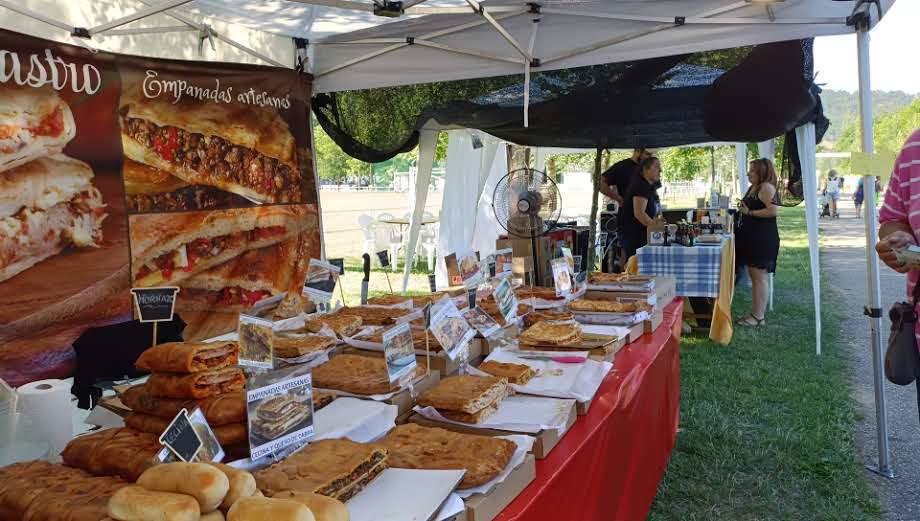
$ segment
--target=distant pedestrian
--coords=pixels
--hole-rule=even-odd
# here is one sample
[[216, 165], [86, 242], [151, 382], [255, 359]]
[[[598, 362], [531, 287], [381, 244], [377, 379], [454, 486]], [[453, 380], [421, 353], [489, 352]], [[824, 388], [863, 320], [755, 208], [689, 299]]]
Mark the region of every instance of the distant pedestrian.
[[827, 198], [831, 218], [839, 218], [838, 205], [837, 206], [842, 189], [842, 178], [840, 178], [835, 170], [831, 169], [825, 182], [824, 194]]
[[[863, 177], [859, 177], [857, 183], [857, 188], [853, 195], [854, 203], [857, 215], [857, 218], [861, 218], [863, 205], [865, 197], [865, 193], [863, 183]], [[876, 175], [875, 180], [875, 185], [876, 199], [880, 198], [881, 189], [881, 185], [878, 177]]]

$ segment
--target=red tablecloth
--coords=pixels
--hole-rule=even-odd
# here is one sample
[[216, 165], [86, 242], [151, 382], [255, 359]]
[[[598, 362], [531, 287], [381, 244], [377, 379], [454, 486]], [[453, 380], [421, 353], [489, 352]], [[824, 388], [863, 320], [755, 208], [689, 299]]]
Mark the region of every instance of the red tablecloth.
[[497, 521], [561, 521], [582, 521], [603, 520], [640, 521], [646, 518], [675, 443], [679, 411], [679, 348], [683, 303], [679, 299], [664, 309], [664, 324], [656, 331], [627, 346], [615, 357], [615, 370], [600, 387], [588, 415], [579, 419], [547, 458], [536, 462], [536, 479], [498, 516]]

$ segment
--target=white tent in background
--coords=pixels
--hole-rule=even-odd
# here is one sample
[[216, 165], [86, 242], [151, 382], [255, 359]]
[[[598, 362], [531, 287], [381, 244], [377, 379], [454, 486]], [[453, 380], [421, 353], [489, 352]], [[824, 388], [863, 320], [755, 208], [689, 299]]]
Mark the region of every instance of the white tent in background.
[[[289, 68], [302, 60], [315, 77], [314, 92], [351, 90], [523, 73], [525, 77], [524, 123], [526, 127], [530, 72], [643, 59], [819, 36], [857, 33], [859, 60], [863, 152], [872, 153], [871, 91], [869, 81], [868, 32], [895, 0], [669, 0], [643, 1], [584, 0], [495, 0], [481, 3], [475, 0], [63, 0], [0, 0], [0, 27], [63, 42], [116, 52], [161, 57], [265, 63]], [[875, 373], [881, 473], [890, 474], [881, 366], [879, 268], [872, 248], [877, 240], [875, 205], [866, 205], [870, 327]], [[433, 130], [424, 130], [416, 186], [427, 189], [434, 153]], [[409, 252], [414, 254], [422, 213], [417, 206], [410, 222]], [[815, 181], [813, 150], [802, 149], [807, 184]], [[866, 200], [874, 199], [874, 182], [865, 179]], [[798, 131], [801, 147], [810, 133], [807, 127]], [[809, 217], [813, 238], [817, 226]], [[815, 274], [817, 257], [812, 257], [812, 269]]]

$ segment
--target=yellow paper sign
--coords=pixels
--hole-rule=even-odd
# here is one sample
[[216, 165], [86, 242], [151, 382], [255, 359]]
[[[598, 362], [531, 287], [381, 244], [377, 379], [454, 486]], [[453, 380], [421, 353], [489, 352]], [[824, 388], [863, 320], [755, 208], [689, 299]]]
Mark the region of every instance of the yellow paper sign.
[[890, 177], [897, 156], [893, 152], [886, 150], [881, 150], [877, 153], [873, 154], [868, 154], [861, 152], [853, 152], [851, 155], [851, 169], [852, 173], [861, 176], [870, 175], [879, 176], [882, 182], [886, 181]]

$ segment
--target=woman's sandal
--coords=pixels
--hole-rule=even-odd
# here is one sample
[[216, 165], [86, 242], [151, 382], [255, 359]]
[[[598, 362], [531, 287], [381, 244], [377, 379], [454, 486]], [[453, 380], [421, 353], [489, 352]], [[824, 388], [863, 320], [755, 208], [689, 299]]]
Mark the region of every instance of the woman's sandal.
[[757, 328], [765, 326], [765, 318], [758, 319], [751, 314], [749, 314], [739, 318], [736, 322], [736, 324], [747, 327]]

